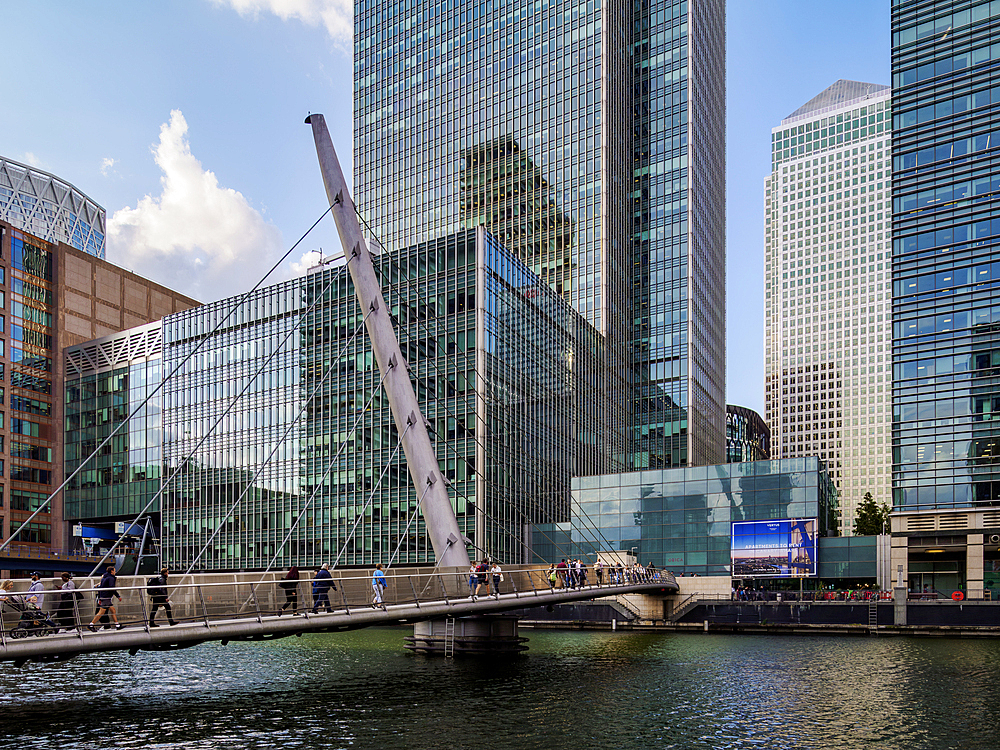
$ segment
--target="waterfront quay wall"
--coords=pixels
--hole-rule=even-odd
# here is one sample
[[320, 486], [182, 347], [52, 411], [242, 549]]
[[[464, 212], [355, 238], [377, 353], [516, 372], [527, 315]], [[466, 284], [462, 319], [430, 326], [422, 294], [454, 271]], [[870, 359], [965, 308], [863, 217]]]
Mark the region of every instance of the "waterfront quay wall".
[[[804, 625], [856, 625], [890, 627], [895, 626], [892, 602], [884, 601], [874, 604], [867, 602], [756, 602], [700, 603], [677, 619], [678, 623], [703, 623], [707, 621], [710, 625], [737, 624]], [[939, 600], [907, 603], [907, 627], [968, 627], [1000, 628], [1000, 602], [958, 602]]]

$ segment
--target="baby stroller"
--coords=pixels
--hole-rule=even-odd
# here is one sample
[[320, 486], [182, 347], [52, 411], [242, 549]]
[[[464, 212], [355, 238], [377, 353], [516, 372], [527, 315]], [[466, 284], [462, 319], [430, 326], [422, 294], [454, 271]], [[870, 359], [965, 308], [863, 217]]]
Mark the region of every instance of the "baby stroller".
[[4, 597], [2, 604], [4, 609], [19, 613], [18, 624], [9, 632], [12, 639], [26, 638], [30, 635], [40, 636], [57, 633], [59, 629], [56, 623], [42, 610], [30, 601], [26, 601], [23, 597], [17, 595]]

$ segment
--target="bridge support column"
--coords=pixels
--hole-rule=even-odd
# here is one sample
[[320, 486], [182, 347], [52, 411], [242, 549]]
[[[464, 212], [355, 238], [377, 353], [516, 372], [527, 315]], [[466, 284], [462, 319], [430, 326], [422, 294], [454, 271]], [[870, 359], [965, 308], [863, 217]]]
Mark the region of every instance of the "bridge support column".
[[[453, 653], [466, 656], [511, 654], [527, 650], [525, 643], [528, 639], [518, 636], [518, 617], [510, 615], [488, 615], [459, 618], [454, 620]], [[406, 637], [406, 648], [420, 654], [444, 656], [449, 636], [446, 628], [447, 620], [440, 619], [414, 623], [414, 635]]]

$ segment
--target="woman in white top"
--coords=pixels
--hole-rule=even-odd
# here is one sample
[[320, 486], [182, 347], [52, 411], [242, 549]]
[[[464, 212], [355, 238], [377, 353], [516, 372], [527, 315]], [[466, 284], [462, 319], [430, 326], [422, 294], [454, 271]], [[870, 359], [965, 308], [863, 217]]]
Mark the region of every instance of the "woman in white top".
[[498, 561], [494, 561], [490, 570], [492, 581], [492, 594], [497, 598], [499, 597], [500, 589], [500, 584], [503, 580], [502, 569]]

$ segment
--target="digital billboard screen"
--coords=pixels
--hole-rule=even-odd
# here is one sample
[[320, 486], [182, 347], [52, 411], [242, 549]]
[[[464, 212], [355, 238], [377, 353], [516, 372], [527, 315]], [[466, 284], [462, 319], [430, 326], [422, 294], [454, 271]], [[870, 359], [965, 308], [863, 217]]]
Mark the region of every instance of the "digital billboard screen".
[[817, 549], [816, 530], [817, 524], [816, 519], [787, 519], [772, 521], [733, 522], [732, 527], [732, 576], [737, 577], [808, 577], [817, 575], [816, 553]]

